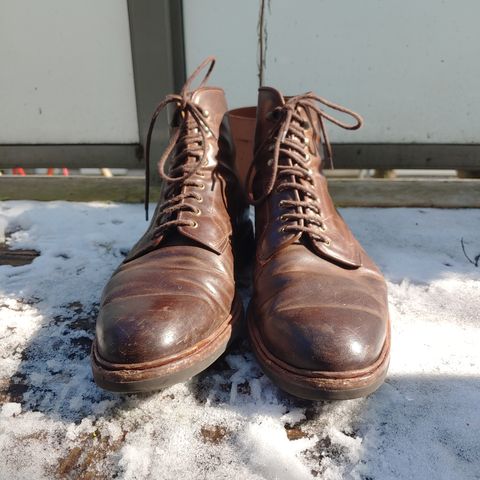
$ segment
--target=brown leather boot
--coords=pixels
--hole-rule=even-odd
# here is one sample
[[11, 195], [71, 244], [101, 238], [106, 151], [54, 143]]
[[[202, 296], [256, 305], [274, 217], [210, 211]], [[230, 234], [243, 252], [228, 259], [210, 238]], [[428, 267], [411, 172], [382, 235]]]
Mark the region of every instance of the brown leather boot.
[[[326, 180], [321, 170], [324, 158], [331, 160], [331, 149], [325, 129], [325, 119], [345, 129], [355, 129], [361, 126], [361, 118], [352, 112], [309, 93], [288, 98], [271, 88], [260, 88], [257, 108], [254, 158], [247, 180], [256, 209], [256, 261], [254, 279], [254, 292], [250, 307], [248, 325], [253, 349], [263, 369], [280, 387], [294, 395], [308, 399], [345, 399], [368, 395], [383, 382], [389, 363], [390, 337], [386, 284], [378, 268], [361, 247], [337, 211], [328, 192]], [[355, 119], [354, 125], [348, 125], [334, 118], [321, 109], [321, 104], [349, 115]], [[241, 127], [247, 132], [247, 122]]]
[[[149, 148], [154, 124], [161, 110], [169, 104], [175, 105], [170, 143], [159, 163], [159, 173], [164, 180], [163, 192], [149, 228], [110, 279], [103, 292], [92, 352], [93, 376], [98, 385], [109, 390], [125, 392], [153, 390], [186, 380], [206, 368], [220, 356], [242, 321], [243, 311], [242, 302], [235, 289], [233, 252], [236, 241], [245, 244], [253, 233], [235, 170], [233, 145], [226, 116], [227, 106], [222, 88], [204, 86], [216, 60], [209, 57], [191, 76], [179, 95], [170, 95], [156, 108], [147, 139], [147, 167], [149, 163]], [[190, 82], [207, 65], [208, 71], [199, 88], [189, 91]]]

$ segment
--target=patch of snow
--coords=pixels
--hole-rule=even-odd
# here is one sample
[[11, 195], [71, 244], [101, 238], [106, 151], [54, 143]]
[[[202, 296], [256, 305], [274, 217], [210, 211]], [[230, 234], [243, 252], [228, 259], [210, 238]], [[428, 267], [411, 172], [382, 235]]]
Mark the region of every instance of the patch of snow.
[[141, 479], [334, 479], [480, 479], [480, 348], [479, 296], [480, 270], [466, 258], [464, 251], [473, 260], [480, 252], [480, 210], [390, 209], [342, 209], [343, 215], [363, 245], [383, 270], [388, 282], [393, 331], [391, 367], [385, 385], [368, 398], [341, 402], [306, 402], [283, 393], [264, 376], [245, 342], [239, 342], [211, 368], [189, 381], [154, 394], [116, 395], [98, 389], [91, 378], [89, 354], [100, 294], [111, 273], [146, 227], [141, 206], [97, 203], [37, 202], [2, 202], [0, 208], [3, 229], [9, 231], [11, 248], [33, 248], [42, 253], [31, 265], [0, 267], [0, 479], [102, 478]]
[[3, 404], [1, 408], [1, 412], [0, 414], [5, 417], [12, 417], [21, 413], [21, 404], [19, 403], [12, 402], [8, 402], [4, 404]]
[[4, 215], [0, 215], [0, 244], [5, 243], [6, 237], [6, 231], [8, 224], [8, 220]]

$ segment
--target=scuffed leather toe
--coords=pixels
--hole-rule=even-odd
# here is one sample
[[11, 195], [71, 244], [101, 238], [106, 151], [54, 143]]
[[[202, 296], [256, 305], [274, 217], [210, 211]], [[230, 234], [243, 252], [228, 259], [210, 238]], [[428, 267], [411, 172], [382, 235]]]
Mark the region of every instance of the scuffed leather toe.
[[133, 364], [164, 359], [173, 356], [191, 348], [201, 339], [207, 338], [211, 332], [211, 324], [210, 319], [214, 313], [207, 303], [189, 296], [175, 297], [168, 295], [146, 295], [142, 296], [129, 297], [110, 303], [103, 308], [98, 318], [96, 331], [97, 337], [97, 348], [101, 357], [108, 362], [122, 364]]
[[171, 247], [149, 253], [138, 259], [123, 265], [113, 276], [104, 291], [96, 328], [97, 351], [104, 361], [120, 364], [131, 364], [165, 360], [196, 347], [216, 331], [229, 316], [229, 305], [221, 304], [212, 292], [231, 295], [232, 284], [227, 281], [229, 273], [226, 269], [222, 270], [215, 254], [200, 249], [196, 258], [188, 254], [190, 247]]
[[373, 364], [380, 355], [386, 336], [384, 320], [373, 313], [349, 308], [329, 307], [319, 306], [300, 307], [274, 311], [260, 322], [260, 328], [262, 340], [269, 351], [279, 359], [286, 363], [298, 368], [316, 371], [342, 372], [366, 368]]
[[[385, 282], [373, 266], [354, 270], [346, 270], [329, 262], [323, 261], [321, 277], [309, 265], [315, 258], [311, 252], [301, 252], [299, 248], [291, 248], [289, 255], [285, 255], [282, 266], [272, 262], [264, 268], [258, 280], [269, 287], [263, 292], [257, 292], [254, 309], [259, 332], [265, 346], [274, 356], [288, 364], [298, 368], [317, 371], [341, 372], [367, 368], [377, 360], [385, 343], [388, 324], [384, 319], [388, 317]], [[272, 296], [267, 292], [277, 292]]]

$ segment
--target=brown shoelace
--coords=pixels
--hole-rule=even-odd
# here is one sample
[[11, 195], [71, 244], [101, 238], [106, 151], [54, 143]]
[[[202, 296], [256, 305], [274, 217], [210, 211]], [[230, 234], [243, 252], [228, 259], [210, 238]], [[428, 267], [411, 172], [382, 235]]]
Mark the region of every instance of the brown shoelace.
[[[154, 112], [149, 127], [146, 142], [145, 187], [145, 213], [148, 221], [150, 177], [150, 153], [152, 133], [157, 119], [162, 110], [169, 104], [174, 103], [177, 107], [173, 117], [180, 120], [174, 131], [167, 146], [158, 163], [159, 176], [167, 183], [164, 196], [165, 201], [159, 206], [154, 236], [160, 235], [167, 229], [173, 226], [196, 226], [196, 222], [191, 220], [182, 220], [177, 218], [180, 211], [189, 211], [195, 214], [200, 214], [199, 208], [185, 201], [191, 197], [198, 202], [202, 201], [201, 195], [193, 191], [186, 193], [175, 193], [183, 190], [182, 186], [188, 186], [200, 189], [206, 188], [204, 184], [192, 178], [196, 174], [201, 177], [205, 176], [198, 170], [205, 164], [207, 151], [206, 146], [206, 139], [208, 134], [215, 136], [205, 120], [209, 115], [208, 111], [204, 110], [193, 102], [192, 97], [194, 90], [190, 90], [191, 83], [205, 67], [209, 66], [208, 70], [198, 88], [205, 85], [215, 64], [215, 57], [208, 57], [197, 68], [187, 80], [180, 93], [168, 95], [157, 107]], [[176, 152], [172, 159], [172, 165], [167, 174], [165, 170], [167, 163], [174, 152]]]
[[[303, 109], [309, 117], [315, 114], [318, 118], [319, 131], [314, 132], [315, 136], [323, 147], [325, 157], [333, 168], [333, 160], [332, 149], [325, 126], [325, 119], [346, 130], [352, 130], [360, 128], [362, 124], [362, 119], [359, 115], [352, 111], [328, 101], [309, 92], [302, 95], [295, 96], [288, 99], [285, 104], [274, 109], [269, 115], [270, 120], [276, 121], [270, 133], [254, 154], [254, 159], [247, 173], [246, 186], [251, 204], [256, 205], [261, 204], [272, 192], [277, 184], [276, 191], [294, 190], [296, 200], [281, 200], [279, 206], [289, 212], [281, 215], [280, 219], [285, 225], [281, 227], [280, 231], [293, 233], [304, 232], [329, 245], [329, 240], [318, 232], [318, 228], [324, 232], [324, 225], [321, 217], [320, 200], [315, 190], [313, 172], [309, 166], [310, 154], [305, 152], [308, 141], [306, 130], [310, 125], [301, 116], [298, 109]], [[274, 155], [266, 162], [270, 169], [265, 189], [258, 198], [254, 198], [253, 189], [253, 175], [256, 168], [256, 160], [266, 147]], [[318, 104], [321, 104], [350, 116], [357, 121], [352, 125], [342, 122], [324, 111]], [[286, 165], [279, 164], [280, 157], [286, 160]]]

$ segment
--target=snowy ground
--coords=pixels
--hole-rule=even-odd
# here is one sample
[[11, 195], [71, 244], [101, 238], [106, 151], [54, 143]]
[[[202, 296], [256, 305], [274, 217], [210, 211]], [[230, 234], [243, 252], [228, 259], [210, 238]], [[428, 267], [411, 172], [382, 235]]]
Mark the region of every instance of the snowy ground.
[[387, 383], [369, 398], [337, 403], [309, 403], [283, 394], [263, 375], [245, 342], [241, 342], [200, 377], [155, 394], [120, 396], [101, 391], [93, 384], [88, 357], [100, 292], [110, 274], [145, 228], [141, 206], [67, 203], [0, 202], [0, 231], [4, 225], [11, 248], [34, 248], [42, 253], [32, 264], [18, 267], [0, 266], [0, 479], [80, 478], [169, 479], [344, 479], [480, 479], [480, 269], [466, 259], [461, 243], [473, 262], [480, 253], [480, 210], [378, 209], [344, 209], [342, 213], [364, 246], [382, 268], [388, 280], [393, 328], [392, 361]]

